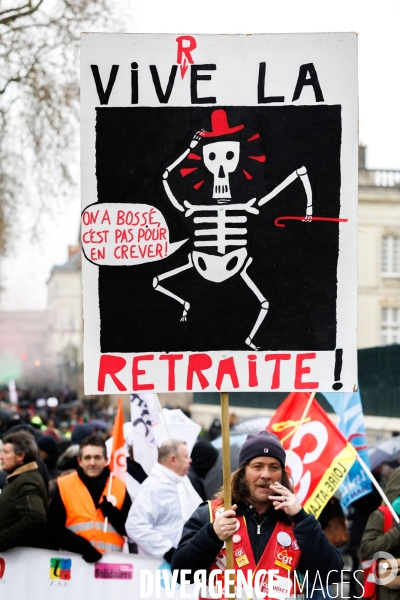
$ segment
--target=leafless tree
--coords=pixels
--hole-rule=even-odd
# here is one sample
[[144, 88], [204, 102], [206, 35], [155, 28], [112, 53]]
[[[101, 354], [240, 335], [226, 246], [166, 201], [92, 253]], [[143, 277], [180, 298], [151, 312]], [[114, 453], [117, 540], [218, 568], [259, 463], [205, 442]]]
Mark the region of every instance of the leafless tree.
[[112, 0], [20, 0], [0, 0], [0, 256], [6, 251], [10, 234], [15, 232], [12, 224], [18, 221], [18, 211], [27, 203], [34, 207], [34, 214], [39, 215], [45, 209], [51, 208], [52, 203], [62, 192], [71, 194], [71, 184], [76, 177], [77, 163], [79, 101], [79, 53], [80, 31], [109, 30], [116, 26], [118, 15], [112, 13]]

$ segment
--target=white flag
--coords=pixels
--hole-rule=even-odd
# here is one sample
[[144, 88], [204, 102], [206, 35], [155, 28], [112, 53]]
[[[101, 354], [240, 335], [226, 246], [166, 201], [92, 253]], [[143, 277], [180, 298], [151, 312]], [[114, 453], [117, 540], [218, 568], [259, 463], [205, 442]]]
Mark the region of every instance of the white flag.
[[131, 395], [131, 411], [133, 451], [134, 460], [139, 463], [148, 475], [152, 467], [158, 458], [158, 449], [153, 428], [159, 421], [159, 417], [156, 394], [134, 394]]

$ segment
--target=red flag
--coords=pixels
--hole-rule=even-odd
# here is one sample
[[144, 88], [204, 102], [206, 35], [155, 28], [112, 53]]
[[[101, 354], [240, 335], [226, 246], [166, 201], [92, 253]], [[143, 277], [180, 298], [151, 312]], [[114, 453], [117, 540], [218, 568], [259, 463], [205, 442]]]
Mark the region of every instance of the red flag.
[[278, 436], [287, 453], [287, 466], [293, 478], [297, 496], [307, 512], [314, 514], [317, 518], [327, 502], [340, 486], [347, 475], [356, 457], [356, 453], [353, 447], [345, 438], [332, 422], [327, 414], [315, 399], [311, 403], [301, 425], [301, 420], [310, 397], [308, 393], [291, 393], [282, 403], [270, 421], [266, 429]]
[[122, 399], [118, 399], [118, 409], [114, 423], [112, 436], [113, 440], [112, 452], [109, 465], [110, 470], [113, 474], [113, 476], [117, 477], [124, 481], [126, 477], [126, 464], [125, 443], [123, 431], [123, 426], [124, 422], [122, 406]]

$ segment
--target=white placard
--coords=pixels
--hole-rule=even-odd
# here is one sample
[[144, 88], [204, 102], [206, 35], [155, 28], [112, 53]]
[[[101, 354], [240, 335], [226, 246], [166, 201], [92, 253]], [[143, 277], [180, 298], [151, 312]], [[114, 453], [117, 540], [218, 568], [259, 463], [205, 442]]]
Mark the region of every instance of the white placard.
[[352, 391], [357, 383], [356, 342], [357, 269], [356, 264], [358, 142], [357, 35], [350, 33], [319, 34], [221, 35], [125, 34], [83, 34], [81, 67], [82, 143], [82, 230], [85, 342], [85, 393], [203, 391]]

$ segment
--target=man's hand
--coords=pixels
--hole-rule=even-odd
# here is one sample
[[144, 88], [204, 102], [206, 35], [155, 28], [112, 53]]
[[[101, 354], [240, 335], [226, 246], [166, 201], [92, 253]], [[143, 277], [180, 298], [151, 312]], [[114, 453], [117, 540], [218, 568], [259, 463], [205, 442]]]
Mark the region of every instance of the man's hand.
[[102, 557], [102, 553], [100, 553], [97, 549], [90, 545], [87, 549], [83, 555], [83, 559], [88, 563], [94, 563], [99, 561]]
[[115, 508], [112, 503], [108, 501], [106, 496], [104, 494], [102, 503], [99, 506], [102, 512], [104, 517], [111, 518], [112, 518], [113, 513], [115, 512]]
[[272, 484], [271, 483], [270, 487], [276, 496], [269, 496], [269, 500], [273, 501], [273, 505], [276, 510], [283, 510], [287, 514], [293, 516], [297, 514], [302, 508], [302, 507], [296, 496], [280, 483]]
[[213, 527], [216, 534], [221, 541], [226, 541], [230, 537], [236, 532], [238, 520], [236, 518], [236, 512], [237, 506], [235, 503], [230, 510], [225, 511], [223, 507], [218, 509], [215, 514], [215, 519], [213, 523]]

